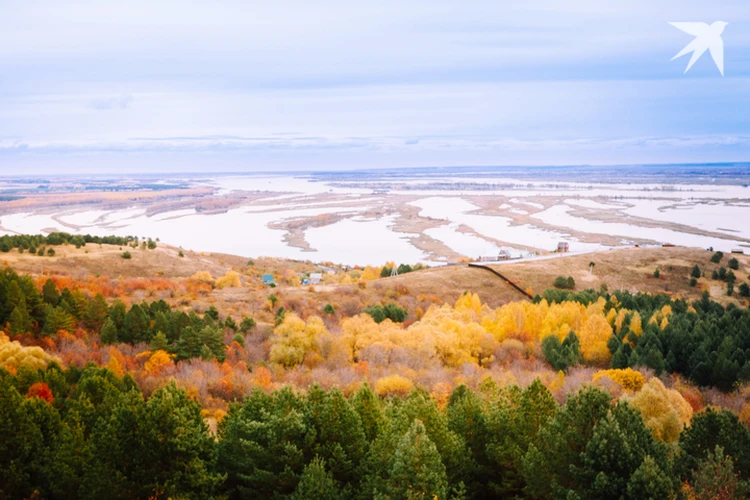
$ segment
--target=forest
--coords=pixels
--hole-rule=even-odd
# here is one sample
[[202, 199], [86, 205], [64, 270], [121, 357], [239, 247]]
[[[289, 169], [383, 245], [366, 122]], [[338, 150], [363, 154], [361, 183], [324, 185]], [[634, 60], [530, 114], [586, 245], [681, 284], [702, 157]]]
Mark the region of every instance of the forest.
[[171, 382], [145, 399], [134, 380], [94, 366], [62, 368], [53, 362], [43, 369], [0, 372], [0, 424], [4, 438], [0, 443], [0, 473], [3, 498], [396, 498], [741, 498], [750, 493], [746, 482], [750, 474], [750, 432], [731, 411], [709, 408], [693, 415], [672, 443], [656, 437], [646, 424], [638, 403], [669, 405], [670, 393], [655, 377], [645, 387], [650, 392], [618, 401], [601, 388], [583, 387], [561, 405], [538, 379], [523, 390], [517, 386], [500, 387], [489, 378], [475, 390], [457, 386], [443, 406], [423, 390], [414, 389], [405, 397], [380, 398], [366, 383], [348, 398], [341, 391], [314, 386], [303, 392], [288, 386], [276, 391], [253, 390], [242, 402], [233, 403], [214, 434], [208, 429], [199, 404]]
[[[548, 289], [532, 301], [509, 302], [493, 309], [469, 291], [450, 304], [431, 297], [412, 297], [404, 286], [382, 295], [380, 301], [356, 306], [338, 301], [305, 302], [279, 288], [257, 288], [257, 315], [252, 317], [219, 303], [201, 309], [188, 306], [181, 294], [204, 298], [212, 290], [242, 290], [241, 275], [233, 271], [215, 280], [204, 271], [178, 283], [166, 278], [130, 279], [93, 276], [21, 275], [8, 267], [0, 272], [0, 424], [7, 439], [0, 444], [0, 498], [112, 498], [116, 491], [123, 498], [741, 498], [750, 494], [750, 310], [732, 303], [721, 305], [706, 294], [692, 302], [675, 295], [599, 290]], [[8, 245], [77, 245], [79, 241], [8, 240]], [[362, 274], [377, 279], [385, 271], [367, 268]], [[260, 260], [248, 266], [256, 275], [265, 272]], [[368, 290], [361, 279], [354, 290]]]

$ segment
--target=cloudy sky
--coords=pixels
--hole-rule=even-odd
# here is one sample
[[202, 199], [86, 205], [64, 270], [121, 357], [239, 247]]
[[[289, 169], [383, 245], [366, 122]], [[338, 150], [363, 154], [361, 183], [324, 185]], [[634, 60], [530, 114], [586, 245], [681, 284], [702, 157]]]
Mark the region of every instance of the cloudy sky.
[[[447, 165], [512, 165], [666, 163], [750, 160], [750, 9], [746, 0], [540, 1], [299, 1], [150, 1], [106, 2], [4, 0], [0, 5], [0, 174], [69, 172], [295, 170]], [[725, 77], [721, 76], [707, 52], [686, 75], [688, 56], [669, 62], [693, 38], [666, 23], [670, 21], [717, 21], [729, 22], [725, 32]]]

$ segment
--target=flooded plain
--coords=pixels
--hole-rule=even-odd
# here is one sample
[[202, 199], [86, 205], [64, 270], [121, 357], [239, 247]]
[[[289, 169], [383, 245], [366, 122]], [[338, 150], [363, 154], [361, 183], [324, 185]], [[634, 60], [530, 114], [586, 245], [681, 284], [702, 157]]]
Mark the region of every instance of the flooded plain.
[[750, 249], [750, 188], [738, 184], [598, 183], [529, 180], [506, 177], [456, 177], [444, 176], [361, 179], [351, 176], [345, 180], [307, 175], [263, 175], [222, 176], [182, 181], [210, 193], [208, 199], [202, 194], [201, 203], [216, 202], [216, 208], [158, 203], [147, 198], [111, 208], [102, 203], [74, 203], [63, 206], [0, 210], [0, 232], [5, 234], [65, 232], [98, 235], [130, 235], [157, 239], [175, 246], [198, 251], [230, 253], [252, 257], [263, 255], [305, 260], [337, 262], [352, 265], [380, 265], [387, 261], [435, 263], [507, 253], [514, 258], [553, 252], [561, 241], [568, 243], [571, 252], [595, 251], [623, 245], [674, 245], [722, 249]]

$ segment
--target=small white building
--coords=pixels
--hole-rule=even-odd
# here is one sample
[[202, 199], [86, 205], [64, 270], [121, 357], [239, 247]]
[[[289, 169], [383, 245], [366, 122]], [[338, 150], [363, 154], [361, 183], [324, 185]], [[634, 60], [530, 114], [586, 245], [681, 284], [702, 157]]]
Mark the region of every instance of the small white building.
[[494, 262], [507, 260], [511, 260], [511, 255], [509, 251], [503, 249], [499, 251], [498, 255], [494, 256], [483, 256], [479, 258], [479, 262]]
[[310, 273], [309, 277], [310, 283], [310, 284], [315, 285], [316, 285], [320, 284], [322, 277], [322, 273]]

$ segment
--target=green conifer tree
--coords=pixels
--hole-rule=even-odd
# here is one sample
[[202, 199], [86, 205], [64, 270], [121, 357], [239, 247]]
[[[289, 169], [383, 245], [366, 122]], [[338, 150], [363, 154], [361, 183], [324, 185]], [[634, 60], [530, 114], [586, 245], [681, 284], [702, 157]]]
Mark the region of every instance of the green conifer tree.
[[46, 311], [44, 325], [42, 329], [42, 334], [48, 336], [55, 336], [57, 332], [61, 330], [72, 331], [76, 323], [76, 321], [74, 317], [63, 310], [62, 308], [53, 306], [48, 304], [46, 307]]
[[627, 487], [627, 495], [629, 499], [636, 500], [657, 500], [670, 498], [674, 497], [675, 491], [675, 482], [657, 464], [651, 456], [647, 455], [641, 464], [630, 477]]
[[325, 469], [325, 460], [316, 456], [305, 468], [295, 491], [289, 498], [292, 500], [303, 500], [314, 499], [319, 500], [338, 500], [342, 498], [341, 488], [330, 472]]
[[119, 340], [119, 334], [118, 329], [115, 323], [111, 318], [107, 318], [104, 323], [100, 332], [100, 339], [103, 344], [116, 344]]
[[11, 313], [9, 319], [9, 333], [13, 335], [23, 334], [29, 332], [30, 326], [30, 319], [24, 302], [14, 308]]
[[43, 287], [42, 292], [43, 299], [45, 303], [53, 306], [57, 306], [60, 301], [60, 295], [57, 290], [55, 283], [49, 278], [45, 283]]
[[88, 301], [84, 309], [83, 316], [84, 323], [86, 327], [96, 331], [100, 330], [109, 313], [109, 307], [104, 297], [100, 294], [96, 294], [94, 298]]
[[382, 492], [393, 498], [427, 499], [447, 497], [448, 485], [446, 470], [436, 446], [430, 439], [422, 422], [416, 419], [400, 441], [394, 453], [393, 462], [387, 482], [387, 491]]
[[152, 351], [162, 350], [167, 351], [168, 349], [168, 341], [166, 336], [162, 331], [158, 331], [151, 341], [150, 346]]

